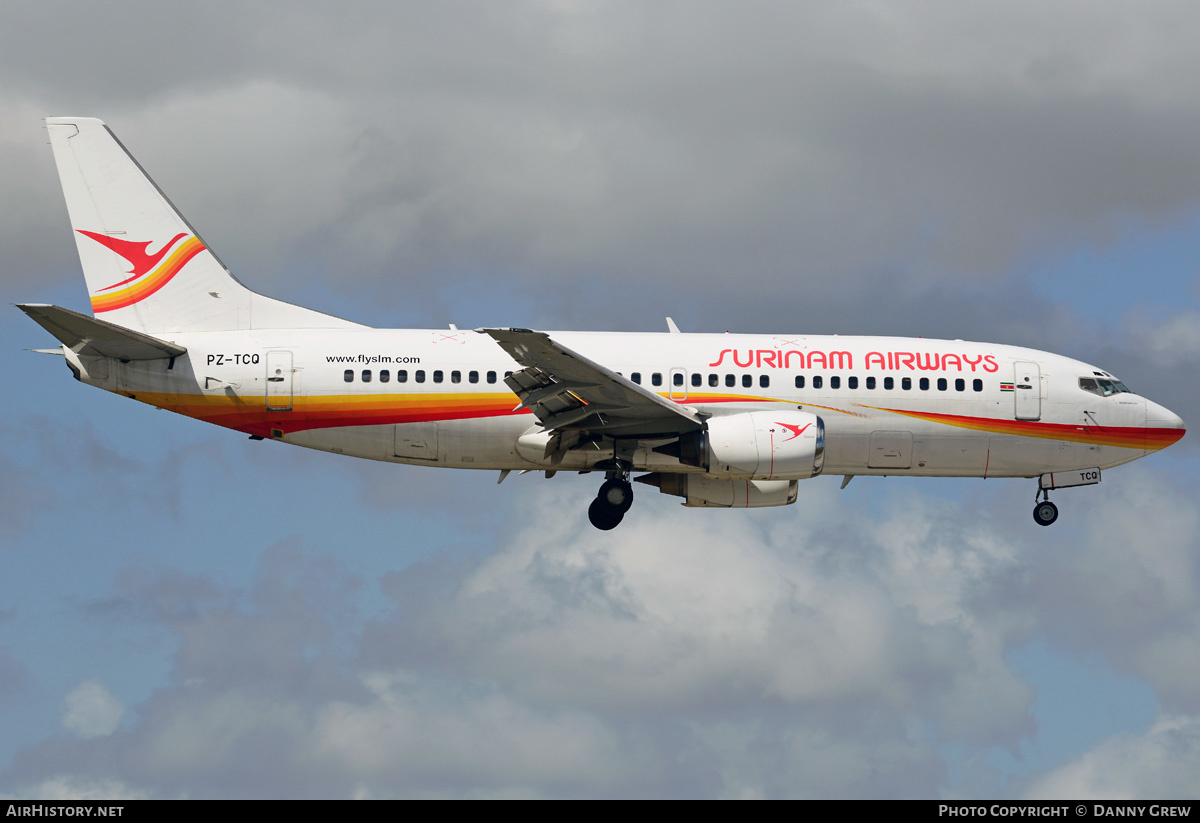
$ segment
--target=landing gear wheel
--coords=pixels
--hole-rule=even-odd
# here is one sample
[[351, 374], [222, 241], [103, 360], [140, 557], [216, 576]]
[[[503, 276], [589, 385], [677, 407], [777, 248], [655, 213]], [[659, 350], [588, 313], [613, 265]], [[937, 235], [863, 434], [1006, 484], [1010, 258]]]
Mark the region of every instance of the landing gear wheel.
[[629, 510], [633, 502], [633, 492], [632, 485], [627, 481], [619, 479], [609, 479], [601, 487], [598, 493], [598, 500], [602, 501], [605, 505], [619, 511], [621, 515]]
[[588, 514], [590, 523], [598, 529], [607, 531], [616, 527], [623, 519], [625, 511], [614, 507], [601, 498], [596, 498], [589, 507]]
[[1036, 523], [1042, 526], [1048, 526], [1054, 523], [1057, 519], [1059, 514], [1057, 506], [1048, 500], [1044, 500], [1036, 505], [1033, 512], [1033, 517]]

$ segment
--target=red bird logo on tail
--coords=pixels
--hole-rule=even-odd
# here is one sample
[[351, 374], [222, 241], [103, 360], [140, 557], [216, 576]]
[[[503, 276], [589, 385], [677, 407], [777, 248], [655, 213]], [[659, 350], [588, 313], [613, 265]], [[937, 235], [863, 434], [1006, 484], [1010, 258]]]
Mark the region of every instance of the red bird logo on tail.
[[153, 254], [147, 254], [148, 247], [154, 241], [131, 241], [85, 230], [78, 230], [78, 232], [98, 242], [125, 259], [132, 267], [129, 272], [132, 277], [99, 290], [106, 291], [128, 284], [154, 269], [176, 242], [187, 235], [183, 233], [178, 234], [162, 246], [160, 250]]

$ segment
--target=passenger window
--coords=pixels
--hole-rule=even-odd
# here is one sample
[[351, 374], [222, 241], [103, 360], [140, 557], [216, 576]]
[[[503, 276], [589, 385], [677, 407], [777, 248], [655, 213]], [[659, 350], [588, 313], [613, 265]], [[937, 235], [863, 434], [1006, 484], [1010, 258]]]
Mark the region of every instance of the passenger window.
[[821, 389], [823, 386], [823, 377], [820, 375], [816, 375], [812, 377], [812, 387], [815, 389]]
[[637, 372], [633, 372], [630, 376], [631, 381], [636, 384], [641, 384], [642, 380], [641, 373]]
[[474, 370], [469, 372], [468, 379], [469, 383], [473, 384], [477, 384], [479, 381], [479, 372]]
[[719, 387], [719, 376], [714, 373], [708, 376], [708, 385], [711, 387]]
[[876, 379], [873, 375], [866, 378], [866, 388], [869, 390], [876, 390]]
[[978, 392], [983, 392], [983, 381], [977, 378], [973, 380], [973, 391]]
[[424, 370], [417, 370], [414, 374], [414, 378], [416, 383], [424, 383], [425, 381], [426, 375]]
[[508, 370], [504, 372], [504, 376], [506, 379], [511, 376], [512, 376], [513, 372], [512, 370]]
[[691, 385], [694, 387], [702, 387], [702, 376], [698, 373], [693, 373], [691, 376]]
[[652, 385], [657, 387], [663, 385], [663, 378], [661, 373], [653, 373], [651, 379]]
[[348, 383], [353, 382], [354, 374], [353, 370], [346, 370], [344, 373], [344, 381]]
[[930, 387], [930, 383], [929, 378], [925, 377], [921, 377], [919, 382], [919, 386], [922, 391], [928, 391]]
[[894, 389], [894, 378], [890, 377], [884, 377], [884, 389], [889, 391]]
[[397, 383], [406, 383], [408, 375], [407, 370], [397, 370]]
[[456, 384], [461, 382], [461, 371], [455, 370], [451, 372], [451, 382]]
[[795, 378], [795, 387], [802, 390], [805, 386], [805, 375], [797, 375]]
[[379, 381], [382, 383], [386, 383], [390, 381], [390, 370], [380, 370], [379, 375]]
[[965, 391], [965, 380], [961, 378], [955, 379], [955, 390], [960, 392]]
[[442, 383], [444, 375], [442, 370], [435, 370], [433, 373], [433, 383]]
[[742, 386], [745, 388], [750, 388], [753, 384], [753, 380], [752, 376], [748, 374], [744, 374], [742, 377]]
[[497, 381], [497, 373], [494, 371], [488, 371], [486, 377], [487, 383], [491, 384], [495, 384]]
[[361, 376], [362, 382], [367, 383], [371, 382], [372, 378], [372, 370], [363, 370]]
[[908, 377], [904, 377], [901, 382], [901, 386], [902, 390], [906, 391], [910, 391], [912, 388], [912, 380]]
[[847, 382], [849, 389], [854, 390], [858, 389], [859, 379], [855, 376], [849, 376]]
[[831, 389], [840, 389], [840, 376], [836, 376], [831, 376], [830, 383]]
[[939, 378], [937, 381], [937, 389], [940, 391], [946, 391], [948, 387], [948, 383], [946, 378]]
[[672, 375], [672, 382], [674, 386], [679, 387], [684, 386], [684, 377], [682, 373], [677, 372]]
[[759, 380], [760, 388], [769, 388], [770, 384], [770, 379], [769, 375], [761, 375]]
[[731, 374], [727, 374], [725, 377], [725, 383], [726, 387], [735, 387], [736, 383], [736, 379], [735, 375]]

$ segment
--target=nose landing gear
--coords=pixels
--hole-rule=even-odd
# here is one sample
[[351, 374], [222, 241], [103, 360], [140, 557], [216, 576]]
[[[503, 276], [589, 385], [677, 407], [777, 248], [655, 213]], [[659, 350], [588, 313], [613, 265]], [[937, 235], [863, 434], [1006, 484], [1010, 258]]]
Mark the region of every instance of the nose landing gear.
[[1059, 514], [1058, 507], [1048, 499], [1048, 490], [1042, 489], [1042, 495], [1043, 499], [1034, 506], [1033, 517], [1036, 523], [1042, 526], [1048, 526], [1054, 523], [1057, 519]]
[[596, 498], [589, 507], [588, 514], [589, 520], [594, 527], [603, 530], [610, 530], [618, 526], [633, 503], [633, 490], [628, 478], [628, 471], [610, 471]]

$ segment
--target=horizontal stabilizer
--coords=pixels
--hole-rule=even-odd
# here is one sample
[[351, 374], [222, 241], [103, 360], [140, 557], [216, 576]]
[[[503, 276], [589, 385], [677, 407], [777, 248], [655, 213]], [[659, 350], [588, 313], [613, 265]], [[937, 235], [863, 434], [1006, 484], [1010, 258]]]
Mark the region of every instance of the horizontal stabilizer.
[[172, 343], [64, 308], [45, 304], [25, 304], [17, 306], [62, 343], [79, 354], [108, 356], [124, 360], [148, 360], [179, 356], [186, 352], [186, 348]]

